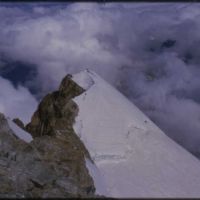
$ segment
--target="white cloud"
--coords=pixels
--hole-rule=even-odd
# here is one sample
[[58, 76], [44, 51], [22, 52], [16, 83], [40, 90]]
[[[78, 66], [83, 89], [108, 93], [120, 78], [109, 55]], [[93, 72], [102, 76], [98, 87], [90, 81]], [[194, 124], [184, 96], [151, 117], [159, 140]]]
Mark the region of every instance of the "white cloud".
[[18, 88], [14, 88], [14, 86], [7, 80], [0, 77], [0, 86], [1, 84], [0, 91], [0, 112], [1, 112], [13, 119], [14, 118], [19, 118], [24, 122], [26, 123], [30, 121], [31, 117], [37, 106], [37, 102], [33, 96], [30, 93], [27, 88], [25, 88], [22, 86], [18, 86]]
[[[146, 113], [171, 137], [179, 141], [191, 151], [196, 151], [193, 146], [200, 143], [199, 125], [200, 89], [200, 52], [199, 48], [200, 40], [200, 4], [176, 3], [136, 3], [132, 4], [112, 3], [101, 4], [91, 3], [77, 3], [68, 5], [54, 6], [34, 5], [33, 10], [28, 12], [16, 6], [9, 8], [1, 6], [0, 31], [0, 52], [11, 59], [37, 64], [38, 75], [33, 82], [41, 89], [37, 92], [43, 94], [56, 88], [63, 77], [66, 73], [75, 73], [82, 69], [87, 68], [94, 70], [113, 85], [117, 87], [142, 109]], [[176, 43], [170, 47], [170, 41]], [[24, 93], [18, 88], [19, 94]], [[20, 112], [14, 109], [15, 113]]]

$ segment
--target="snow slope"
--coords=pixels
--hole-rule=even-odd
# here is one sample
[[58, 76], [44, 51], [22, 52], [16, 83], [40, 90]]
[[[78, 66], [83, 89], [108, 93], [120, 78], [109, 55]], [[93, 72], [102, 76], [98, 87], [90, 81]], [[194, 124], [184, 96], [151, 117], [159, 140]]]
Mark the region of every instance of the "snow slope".
[[33, 139], [31, 135], [19, 127], [13, 122], [8, 118], [7, 117], [7, 121], [9, 126], [15, 135], [19, 138], [25, 141], [26, 142], [31, 142]]
[[77, 74], [73, 75], [72, 79], [78, 84], [87, 90], [73, 100], [79, 105], [79, 113], [76, 119], [74, 126], [75, 131], [83, 142], [90, 153], [95, 165], [86, 159], [86, 164], [92, 177], [93, 177], [96, 189], [95, 193], [111, 197], [200, 197], [200, 161], [168, 137], [147, 117], [133, 104], [115, 89], [99, 77], [96, 73], [87, 70]]

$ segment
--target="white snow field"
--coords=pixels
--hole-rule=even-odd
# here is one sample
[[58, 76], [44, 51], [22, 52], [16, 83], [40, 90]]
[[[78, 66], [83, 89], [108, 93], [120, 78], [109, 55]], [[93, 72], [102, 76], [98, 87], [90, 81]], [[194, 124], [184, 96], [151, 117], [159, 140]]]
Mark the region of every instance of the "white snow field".
[[96, 193], [110, 197], [122, 197], [126, 198], [131, 197], [200, 197], [200, 161], [191, 154], [176, 143], [166, 135], [146, 116], [133, 104], [124, 96], [102, 79], [96, 73], [86, 70], [72, 76], [72, 79], [78, 84], [87, 90], [73, 100], [79, 105], [79, 112], [74, 125], [74, 130], [83, 142], [88, 150], [95, 164], [93, 164], [90, 160], [86, 159], [86, 164], [91, 176], [93, 177], [96, 189]]
[[33, 139], [31, 135], [32, 134], [30, 134], [19, 127], [13, 122], [8, 118], [7, 117], [7, 121], [10, 128], [17, 137], [25, 141], [25, 142], [29, 142], [28, 143], [32, 141]]

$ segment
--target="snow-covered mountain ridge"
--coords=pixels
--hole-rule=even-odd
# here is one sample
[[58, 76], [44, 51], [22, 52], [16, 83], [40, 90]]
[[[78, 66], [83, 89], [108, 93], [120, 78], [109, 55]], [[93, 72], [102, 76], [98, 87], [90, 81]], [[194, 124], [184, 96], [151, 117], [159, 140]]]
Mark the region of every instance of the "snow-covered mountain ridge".
[[78, 74], [75, 74], [72, 79], [87, 91], [74, 98], [79, 108], [79, 112], [74, 125], [74, 130], [84, 143], [90, 154], [96, 166], [88, 165], [91, 174], [94, 180], [97, 193], [112, 197], [200, 197], [200, 161], [171, 139], [164, 133], [147, 117], [134, 105], [129, 101], [120, 93], [102, 79], [96, 73], [86, 70]]
[[122, 198], [127, 197], [200, 197], [200, 161], [172, 140], [133, 104], [124, 96], [95, 73], [88, 70], [76, 74], [65, 76], [57, 90], [45, 96], [39, 104], [37, 109], [33, 115], [30, 123], [24, 126], [22, 122], [18, 119], [13, 120], [15, 124], [9, 119], [0, 114], [0, 177], [0, 197], [97, 197], [101, 196]]

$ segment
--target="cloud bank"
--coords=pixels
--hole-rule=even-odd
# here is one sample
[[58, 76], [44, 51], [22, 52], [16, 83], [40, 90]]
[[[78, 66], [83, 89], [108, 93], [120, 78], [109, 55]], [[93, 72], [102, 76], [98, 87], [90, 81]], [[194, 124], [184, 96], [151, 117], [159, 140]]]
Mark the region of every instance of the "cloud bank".
[[[75, 73], [86, 68], [92, 69], [121, 91], [156, 123], [169, 136], [197, 155], [199, 154], [200, 138], [200, 55], [200, 4], [188, 3], [119, 3], [108, 3], [104, 4], [88, 3], [75, 3], [73, 4], [51, 5], [33, 4], [27, 11], [26, 6], [0, 6], [0, 68], [5, 66], [5, 60], [25, 62], [35, 66], [36, 75], [29, 80], [24, 81], [23, 87], [29, 88], [34, 87], [36, 90], [35, 95], [38, 100], [46, 93], [55, 89], [66, 73]], [[27, 96], [27, 107], [34, 97], [24, 88], [24, 92]], [[17, 114], [20, 118], [23, 114], [14, 108], [10, 115]], [[20, 89], [15, 89], [18, 94], [24, 96]], [[1, 99], [2, 109], [6, 107]], [[5, 95], [1, 92], [1, 96]]]
[[23, 122], [28, 123], [30, 119], [32, 114], [35, 110], [37, 107], [37, 102], [35, 98], [30, 93], [27, 88], [23, 87], [24, 86], [19, 86], [16, 88], [7, 80], [0, 77], [0, 112], [1, 112], [10, 117], [11, 119], [20, 117], [23, 121]]

